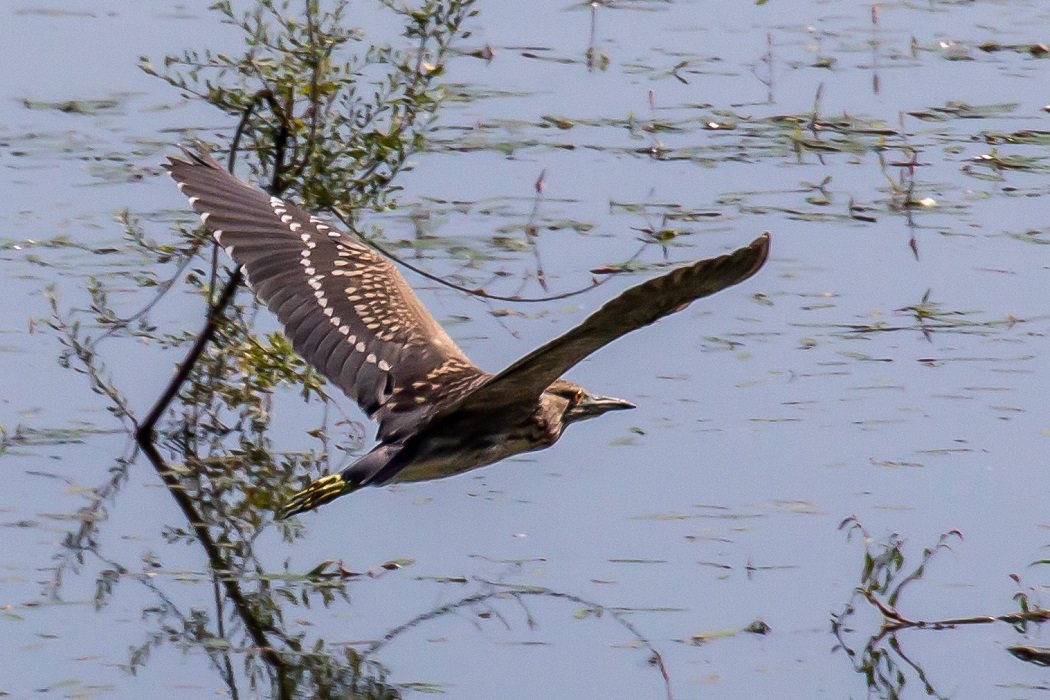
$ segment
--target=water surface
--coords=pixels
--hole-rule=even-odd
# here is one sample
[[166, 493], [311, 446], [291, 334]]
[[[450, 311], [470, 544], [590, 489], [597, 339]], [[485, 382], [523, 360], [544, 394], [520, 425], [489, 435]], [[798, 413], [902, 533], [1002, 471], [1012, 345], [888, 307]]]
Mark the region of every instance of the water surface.
[[[492, 47], [491, 61], [464, 54], [446, 66], [449, 93], [428, 147], [400, 179], [399, 209], [366, 216], [388, 241], [434, 273], [477, 286], [504, 272], [487, 290], [538, 296], [537, 259], [552, 293], [587, 285], [594, 269], [619, 264], [639, 250], [638, 269], [572, 300], [536, 305], [478, 301], [408, 274], [426, 304], [473, 360], [493, 372], [581, 320], [609, 297], [672, 263], [720, 254], [771, 230], [773, 258], [755, 279], [617, 342], [572, 371], [573, 381], [638, 403], [638, 409], [572, 427], [554, 448], [444, 481], [365, 490], [302, 518], [306, 534], [290, 545], [270, 528], [253, 545], [268, 571], [307, 572], [326, 559], [362, 573], [396, 559], [410, 565], [350, 582], [348, 601], [287, 611], [292, 629], [358, 650], [416, 616], [495, 587], [533, 586], [561, 594], [486, 599], [413, 626], [375, 653], [393, 682], [441, 689], [456, 697], [665, 697], [665, 683], [639, 639], [610, 614], [592, 615], [590, 604], [620, 612], [664, 659], [674, 697], [861, 697], [870, 688], [829, 629], [859, 582], [865, 546], [837, 528], [854, 514], [877, 542], [899, 532], [909, 565], [945, 531], [963, 532], [899, 601], [903, 613], [926, 620], [1016, 612], [1014, 573], [1034, 600], [1045, 591], [1048, 521], [1045, 510], [1047, 267], [1046, 53], [1031, 47], [1050, 31], [1050, 11], [1035, 1], [923, 2], [868, 4], [772, 1], [764, 5], [633, 2], [599, 6], [481, 3], [466, 50]], [[0, 320], [0, 423], [13, 439], [0, 458], [8, 483], [0, 502], [5, 527], [0, 635], [9, 651], [0, 689], [14, 697], [201, 695], [227, 691], [204, 652], [160, 641], [132, 676], [131, 654], [164, 625], [149, 613], [165, 599], [184, 611], [214, 606], [204, 558], [196, 548], [166, 542], [164, 528], [182, 516], [141, 457], [110, 505], [97, 550], [76, 573], [66, 568], [57, 596], [52, 581], [86, 494], [131, 447], [82, 377], [57, 366], [58, 340], [31, 319], [49, 314], [43, 293], [52, 284], [64, 306], [84, 306], [89, 275], [117, 286], [120, 306], [133, 311], [147, 298], [126, 276], [145, 262], [128, 252], [112, 211], [129, 208], [156, 239], [171, 236], [170, 221], [193, 225], [184, 201], [158, 167], [190, 127], [229, 136], [233, 126], [136, 70], [135, 59], [195, 47], [235, 49], [235, 38], [200, 2], [9, 7], [2, 59], [21, 68], [4, 82], [0, 136], [0, 258], [5, 269]], [[1040, 697], [1048, 688], [1046, 671], [1007, 654], [1008, 645], [1046, 646], [1045, 632], [998, 623], [940, 631], [900, 631], [904, 694], [964, 697]], [[136, 406], [149, 406], [178, 356], [122, 339], [103, 347], [109, 368]], [[302, 427], [322, 417], [288, 390], [270, 436], [282, 450], [314, 447]], [[184, 292], [168, 299], [152, 320], [181, 331], [199, 325], [200, 299]], [[861, 603], [845, 640], [858, 651], [880, 630], [878, 614]], [[129, 570], [101, 610], [94, 609], [98, 575], [116, 562]], [[525, 236], [543, 173], [535, 249]], [[737, 632], [758, 620], [769, 626], [767, 634]], [[441, 244], [416, 245], [419, 228]]]

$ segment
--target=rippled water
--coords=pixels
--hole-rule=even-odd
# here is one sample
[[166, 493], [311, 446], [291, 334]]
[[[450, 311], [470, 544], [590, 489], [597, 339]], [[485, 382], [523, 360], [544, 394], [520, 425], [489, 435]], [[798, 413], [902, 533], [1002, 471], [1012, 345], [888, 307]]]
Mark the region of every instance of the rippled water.
[[[1019, 586], [1035, 604], [1047, 592], [1045, 479], [1047, 365], [1046, 252], [1050, 127], [1044, 90], [1050, 10], [1037, 2], [919, 2], [882, 5], [771, 0], [767, 4], [628, 2], [600, 6], [481, 3], [466, 50], [492, 49], [491, 61], [464, 53], [446, 67], [449, 95], [427, 149], [400, 179], [399, 209], [367, 216], [393, 246], [439, 275], [491, 290], [540, 296], [539, 269], [552, 292], [574, 289], [639, 251], [635, 270], [572, 300], [535, 305], [478, 301], [408, 274], [428, 307], [476, 363], [493, 372], [576, 323], [614, 294], [674, 263], [720, 254], [771, 230], [773, 258], [756, 278], [605, 348], [569, 375], [595, 392], [629, 398], [639, 409], [574, 426], [555, 447], [455, 478], [358, 492], [302, 519], [305, 535], [289, 546], [271, 527], [253, 545], [267, 571], [306, 572], [328, 559], [365, 574], [349, 581], [349, 600], [285, 612], [294, 630], [357, 650], [427, 611], [444, 611], [401, 632], [374, 654], [393, 682], [440, 689], [456, 697], [664, 697], [669, 694], [651, 651], [660, 653], [673, 697], [921, 696], [1040, 698], [1050, 686], [1046, 670], [1008, 654], [1008, 645], [1048, 646], [1043, 629], [998, 623], [936, 631], [905, 630], [879, 641], [880, 616], [861, 599], [840, 640], [831, 625], [859, 584], [866, 546], [837, 527], [854, 514], [878, 545], [899, 532], [906, 574], [943, 532], [961, 531], [897, 601], [908, 619], [931, 620], [1016, 612]], [[150, 612], [168, 602], [182, 611], [213, 608], [213, 591], [201, 552], [163, 537], [182, 518], [152, 469], [140, 457], [109, 506], [96, 553], [52, 586], [79, 509], [130, 444], [82, 376], [58, 367], [59, 342], [34, 319], [49, 315], [44, 290], [51, 284], [64, 305], [84, 306], [89, 275], [116, 286], [120, 308], [133, 310], [147, 299], [127, 277], [146, 263], [127, 250], [111, 212], [129, 208], [158, 240], [193, 217], [158, 165], [191, 128], [229, 135], [233, 127], [136, 70], [136, 59], [196, 47], [235, 49], [235, 36], [200, 4], [112, 2], [5, 8], [4, 80], [0, 135], [0, 256], [4, 271], [0, 326], [0, 424], [5, 430], [0, 638], [6, 651], [0, 693], [82, 697], [200, 696], [228, 691], [202, 649], [160, 642], [134, 676], [126, 671], [132, 652], [163, 627]], [[147, 407], [167, 380], [176, 355], [124, 339], [104, 346], [108, 366], [136, 406]], [[270, 437], [283, 449], [303, 449], [302, 409], [289, 389]], [[174, 330], [195, 329], [202, 313], [197, 297], [180, 293], [152, 317]], [[906, 681], [879, 683], [856, 671], [868, 642]], [[116, 562], [129, 570], [96, 611], [97, 576]], [[495, 591], [516, 592], [451, 609], [442, 606]], [[534, 248], [524, 230], [539, 223]], [[766, 634], [743, 631], [760, 619]]]

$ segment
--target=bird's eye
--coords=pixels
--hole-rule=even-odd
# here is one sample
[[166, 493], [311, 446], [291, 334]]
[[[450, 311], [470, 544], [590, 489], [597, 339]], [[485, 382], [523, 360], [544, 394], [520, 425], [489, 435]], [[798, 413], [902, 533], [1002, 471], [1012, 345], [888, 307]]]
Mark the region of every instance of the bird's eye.
[[573, 402], [577, 404], [582, 402], [584, 399], [585, 393], [581, 388], [574, 393], [573, 398]]

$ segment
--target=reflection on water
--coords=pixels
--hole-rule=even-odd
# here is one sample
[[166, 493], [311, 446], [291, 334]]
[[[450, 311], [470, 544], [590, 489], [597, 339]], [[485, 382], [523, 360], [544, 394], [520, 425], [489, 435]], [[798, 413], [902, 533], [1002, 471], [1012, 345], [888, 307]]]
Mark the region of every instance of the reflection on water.
[[[66, 572], [81, 573], [88, 556], [99, 561], [94, 608], [105, 608], [124, 579], [140, 582], [152, 595], [141, 617], [150, 623], [144, 642], [132, 648], [125, 669], [137, 674], [161, 643], [203, 652], [232, 698], [244, 692], [244, 682], [280, 697], [398, 698], [407, 687], [387, 683], [386, 670], [371, 658], [388, 643], [422, 623], [466, 610], [483, 609], [497, 616], [501, 601], [514, 601], [527, 611], [526, 598], [540, 596], [577, 604], [587, 615], [607, 615], [630, 633], [660, 671], [670, 697], [669, 678], [660, 654], [622, 613], [576, 595], [544, 588], [483, 582], [486, 590], [432, 609], [391, 630], [359, 652], [352, 646], [333, 647], [323, 638], [288, 629], [293, 608], [350, 606], [350, 584], [361, 574], [328, 560], [303, 573], [269, 571], [255, 548], [265, 529], [277, 527], [289, 542], [303, 535], [301, 525], [273, 522], [305, 475], [331, 472], [328, 421], [306, 432], [320, 441], [320, 449], [297, 453], [276, 453], [270, 434], [273, 390], [282, 383], [301, 387], [302, 398], [331, 406], [318, 374], [294, 354], [288, 340], [276, 333], [261, 341], [251, 333], [255, 311], [234, 301], [242, 274], [230, 271], [224, 284], [213, 255], [208, 277], [193, 269], [184, 280], [212, 302], [203, 330], [175, 338], [148, 323], [147, 314], [192, 266], [207, 261], [211, 247], [207, 231], [186, 232], [181, 247], [159, 246], [147, 239], [133, 220], [124, 219], [128, 242], [155, 261], [139, 285], [160, 290], [147, 306], [124, 318], [110, 303], [110, 292], [101, 281], [90, 284], [92, 322], [105, 332], [95, 337], [82, 329], [82, 310], [65, 310], [53, 295], [51, 325], [64, 347], [63, 364], [81, 371], [136, 440], [138, 451], [117, 461], [107, 483], [95, 489], [93, 502], [76, 512], [82, 527], [68, 535], [50, 590], [58, 598]], [[410, 36], [418, 36], [422, 45], [402, 56], [384, 54], [394, 69], [387, 94], [375, 94], [376, 104], [350, 104], [350, 114], [334, 109], [328, 96], [357, 91], [357, 83], [332, 84], [336, 77], [354, 72], [353, 61], [334, 71], [323, 61], [351, 36], [337, 32], [346, 4], [325, 13], [309, 3], [303, 19], [265, 4], [239, 19], [228, 6], [219, 10], [244, 29], [250, 50], [243, 61], [252, 65], [261, 83], [223, 87], [207, 83], [208, 93], [190, 88], [200, 72], [219, 65], [218, 78], [238, 62], [187, 53], [164, 64], [189, 67], [188, 73], [170, 72], [160, 77], [227, 111], [243, 113], [228, 160], [232, 168], [241, 141], [258, 155], [269, 194], [277, 197], [293, 186], [306, 198], [346, 212], [387, 198], [386, 182], [401, 168], [417, 133], [415, 110], [402, 114], [392, 106], [408, 99], [433, 110], [437, 95], [422, 97], [434, 68], [420, 68], [427, 59], [439, 64], [469, 11], [469, 3], [451, 2], [448, 7], [432, 6], [427, 17], [406, 14]], [[206, 559], [214, 598], [211, 609], [181, 603], [149, 573], [137, 572], [103, 555], [97, 543], [108, 514], [105, 504], [115, 499], [141, 454], [150, 462], [185, 520], [162, 526], [166, 544], [198, 546]], [[132, 335], [153, 344], [188, 348], [176, 375], [146, 417], [140, 420], [102, 360], [103, 342]], [[343, 176], [316, 164], [341, 165], [344, 152], [330, 150], [349, 122], [364, 133], [355, 138], [365, 145], [377, 135], [366, 130], [368, 123], [385, 124], [387, 143], [365, 156], [353, 151], [358, 202], [341, 198]], [[667, 303], [636, 323], [627, 320], [644, 308], [630, 299], [660, 306], [660, 284], [654, 281], [585, 325], [603, 332], [611, 314], [623, 328], [598, 345], [673, 311], [692, 298]], [[751, 274], [765, 260], [765, 238], [757, 264], [741, 250], [741, 263], [708, 265], [715, 272], [693, 296], [710, 294]], [[298, 105], [296, 91], [281, 92], [288, 76], [315, 86]], [[161, 550], [145, 557], [146, 571], [169, 571]], [[367, 572], [372, 579], [412, 562], [392, 559]], [[268, 14], [280, 22], [276, 37], [258, 23]], [[266, 277], [250, 263], [246, 271], [257, 284]], [[153, 269], [175, 269], [159, 286]], [[578, 346], [589, 335], [578, 333], [563, 343]], [[256, 54], [259, 46], [272, 48], [268, 63]], [[262, 107], [268, 107], [276, 122], [260, 118]], [[314, 54], [302, 63], [300, 53]]]
[[[877, 697], [900, 697], [906, 685], [914, 680], [920, 682], [926, 694], [940, 698], [951, 696], [937, 690], [924, 668], [920, 657], [910, 656], [905, 652], [900, 632], [910, 630], [946, 631], [969, 625], [982, 625], [1003, 622], [1010, 624], [1021, 634], [1027, 633], [1029, 626], [1050, 620], [1050, 610], [1041, 608], [1036, 601], [1038, 590], [1021, 588], [1013, 597], [1019, 608], [1017, 612], [1000, 615], [981, 615], [934, 620], [911, 619], [901, 612], [901, 595], [922, 580], [936, 555], [963, 541], [963, 534], [956, 530], [941, 534], [934, 546], [922, 549], [917, 563], [907, 560], [904, 541], [896, 534], [884, 542], [876, 542], [855, 517], [849, 517], [840, 524], [841, 529], [863, 541], [865, 552], [860, 584], [841, 612], [832, 615], [832, 630], [839, 642], [835, 649], [846, 654], [857, 672], [865, 677], [870, 694]], [[881, 628], [865, 640], [863, 650], [854, 649], [850, 638], [857, 637], [858, 604], [869, 604], [881, 617]], [[1046, 660], [1045, 654], [1035, 648], [1015, 645], [1007, 649], [1018, 658], [1038, 664]], [[1020, 586], [1021, 578], [1013, 573], [1010, 577]]]

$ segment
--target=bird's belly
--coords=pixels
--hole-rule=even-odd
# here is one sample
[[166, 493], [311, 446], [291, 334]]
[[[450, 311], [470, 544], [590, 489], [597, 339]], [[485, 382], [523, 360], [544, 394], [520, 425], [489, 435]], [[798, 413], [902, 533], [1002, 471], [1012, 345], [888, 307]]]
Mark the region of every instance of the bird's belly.
[[412, 482], [438, 479], [462, 473], [488, 465], [517, 454], [547, 447], [554, 442], [556, 438], [540, 443], [523, 439], [504, 439], [477, 446], [467, 453], [458, 448], [464, 443], [459, 439], [436, 438], [427, 441], [421, 448], [411, 463], [392, 478], [390, 482]]

